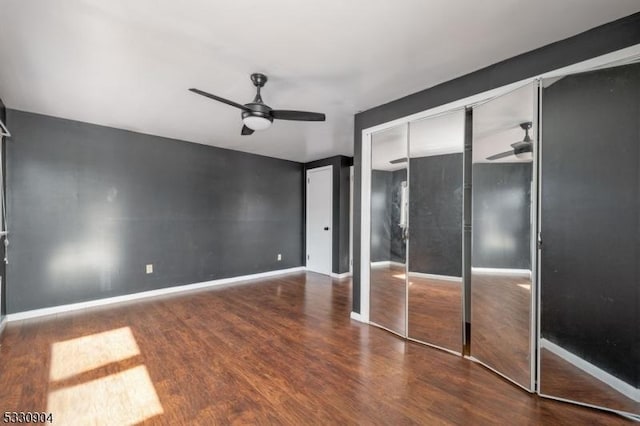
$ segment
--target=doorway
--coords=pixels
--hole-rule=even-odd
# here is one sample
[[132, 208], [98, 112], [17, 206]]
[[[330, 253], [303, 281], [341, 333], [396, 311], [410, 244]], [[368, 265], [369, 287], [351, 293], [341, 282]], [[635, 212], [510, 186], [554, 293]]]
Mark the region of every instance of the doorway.
[[333, 184], [333, 165], [307, 170], [306, 181], [306, 260], [307, 270], [327, 275], [332, 275], [332, 238]]

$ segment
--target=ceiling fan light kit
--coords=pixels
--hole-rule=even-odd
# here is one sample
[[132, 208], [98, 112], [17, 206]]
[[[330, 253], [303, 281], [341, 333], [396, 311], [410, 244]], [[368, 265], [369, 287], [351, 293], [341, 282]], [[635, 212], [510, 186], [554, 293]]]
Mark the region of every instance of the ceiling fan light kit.
[[271, 117], [267, 117], [255, 115], [248, 114], [243, 112], [243, 121], [244, 125], [251, 129], [255, 131], [264, 130], [270, 127], [273, 119]]
[[274, 119], [301, 121], [326, 121], [325, 114], [321, 113], [289, 110], [275, 110], [264, 103], [261, 97], [261, 88], [265, 85], [268, 80], [266, 75], [259, 73], [255, 73], [251, 75], [251, 80], [257, 89], [257, 93], [252, 102], [243, 105], [215, 95], [194, 88], [188, 89], [195, 93], [242, 110], [241, 116], [244, 125], [241, 131], [241, 135], [250, 135], [255, 131], [265, 130], [270, 127]]

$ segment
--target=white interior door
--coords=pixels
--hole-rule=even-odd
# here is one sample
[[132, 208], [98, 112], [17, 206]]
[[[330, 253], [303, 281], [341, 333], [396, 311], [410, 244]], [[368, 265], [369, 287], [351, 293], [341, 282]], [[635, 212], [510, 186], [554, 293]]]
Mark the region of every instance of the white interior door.
[[332, 165], [313, 169], [307, 171], [306, 212], [306, 239], [307, 269], [314, 272], [330, 275], [332, 270]]

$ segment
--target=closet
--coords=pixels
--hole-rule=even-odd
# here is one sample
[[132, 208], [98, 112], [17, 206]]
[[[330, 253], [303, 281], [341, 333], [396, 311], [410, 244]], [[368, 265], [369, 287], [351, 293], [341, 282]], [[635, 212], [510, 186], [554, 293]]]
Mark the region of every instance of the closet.
[[362, 281], [363, 319], [400, 337], [463, 356], [488, 368], [522, 388], [542, 396], [609, 410], [635, 418], [640, 415], [640, 154], [640, 65], [635, 57], [614, 62], [571, 67], [374, 128], [364, 129], [362, 142]]

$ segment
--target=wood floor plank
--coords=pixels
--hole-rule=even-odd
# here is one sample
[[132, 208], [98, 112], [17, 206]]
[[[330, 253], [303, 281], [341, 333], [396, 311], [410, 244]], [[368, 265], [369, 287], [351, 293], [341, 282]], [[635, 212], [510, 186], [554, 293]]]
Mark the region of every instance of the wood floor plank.
[[[351, 280], [337, 280], [312, 273], [295, 273], [289, 275], [96, 308], [37, 319], [12, 322], [7, 327], [0, 348], [0, 409], [10, 411], [46, 411], [55, 392], [62, 390], [102, 389], [106, 394], [104, 404], [64, 407], [72, 412], [52, 413], [60, 418], [73, 418], [73, 410], [92, 413], [96, 424], [108, 424], [109, 419], [121, 418], [109, 411], [136, 401], [122, 401], [123, 394], [156, 396], [163, 412], [135, 420], [141, 424], [431, 424], [624, 424], [629, 422], [613, 414], [543, 399], [523, 391], [480, 366], [462, 358], [401, 339], [388, 332], [350, 320]], [[60, 380], [51, 380], [52, 345], [72, 342], [80, 337], [94, 339], [99, 348], [101, 335], [122, 328], [130, 330], [139, 352]], [[136, 391], [108, 388], [119, 381], [109, 379], [134, 371], [147, 373], [150, 380], [127, 384]], [[117, 405], [109, 405], [109, 399], [121, 395]], [[68, 359], [63, 362], [82, 364], [78, 360]]]

